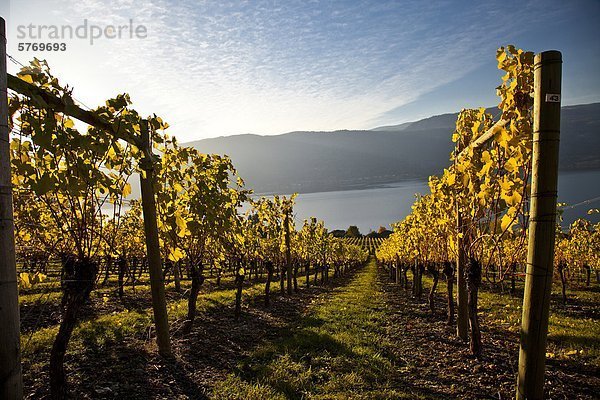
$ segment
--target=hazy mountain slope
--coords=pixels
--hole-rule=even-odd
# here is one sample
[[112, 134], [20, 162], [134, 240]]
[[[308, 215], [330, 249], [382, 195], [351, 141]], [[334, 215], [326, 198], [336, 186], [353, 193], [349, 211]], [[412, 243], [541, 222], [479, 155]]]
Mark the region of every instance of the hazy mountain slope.
[[561, 117], [560, 168], [564, 170], [600, 169], [600, 103], [563, 107]]
[[[368, 131], [295, 132], [274, 136], [240, 135], [207, 139], [188, 143], [203, 152], [225, 154], [231, 157], [240, 175], [245, 179], [248, 186], [258, 192], [309, 192], [357, 188], [409, 179], [424, 178], [431, 174], [438, 173], [449, 164], [448, 156], [452, 148], [451, 137], [457, 114], [445, 114], [398, 126], [398, 130], [388, 130], [393, 127], [383, 127]], [[561, 169], [589, 169], [600, 168], [600, 103], [563, 108], [561, 142]]]
[[399, 131], [407, 129], [412, 123], [413, 122], [408, 122], [400, 124], [397, 125], [383, 126], [371, 129], [373, 131]]

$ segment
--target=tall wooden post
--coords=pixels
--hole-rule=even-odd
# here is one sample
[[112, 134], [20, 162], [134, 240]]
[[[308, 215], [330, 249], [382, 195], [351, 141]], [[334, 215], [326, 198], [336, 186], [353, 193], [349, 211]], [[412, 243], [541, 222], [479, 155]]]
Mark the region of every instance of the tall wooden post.
[[145, 153], [141, 166], [145, 173], [145, 177], [140, 173], [140, 178], [145, 235], [150, 279], [153, 311], [156, 329], [158, 350], [161, 355], [165, 357], [172, 357], [170, 341], [168, 318], [167, 313], [164, 284], [162, 276], [162, 266], [159, 243], [156, 206], [153, 186], [155, 167], [150, 144], [148, 125], [147, 121], [143, 120], [141, 128], [141, 136], [144, 149], [140, 149]]
[[534, 63], [534, 111], [531, 204], [526, 276], [522, 320], [518, 378], [516, 398], [530, 400], [543, 399], [544, 389], [545, 358], [553, 268], [556, 221], [556, 213], [560, 124], [562, 54], [557, 51], [547, 51], [536, 55]]
[[457, 320], [457, 336], [465, 342], [468, 338], [469, 317], [468, 312], [468, 297], [466, 281], [465, 270], [467, 259], [465, 252], [463, 240], [465, 230], [463, 225], [463, 221], [461, 213], [457, 204], [456, 212], [458, 233], [456, 247], [457, 252], [456, 265], [456, 273], [457, 285], [456, 298]]
[[22, 375], [20, 357], [20, 323], [16, 267], [14, 229], [11, 176], [7, 94], [7, 70], [5, 20], [0, 17], [0, 399], [19, 399], [23, 398]]
[[289, 224], [290, 226], [291, 203], [291, 199], [288, 203], [285, 199], [284, 235], [285, 247], [285, 256], [287, 272], [287, 292], [290, 296], [292, 293], [292, 273], [291, 252], [290, 231]]

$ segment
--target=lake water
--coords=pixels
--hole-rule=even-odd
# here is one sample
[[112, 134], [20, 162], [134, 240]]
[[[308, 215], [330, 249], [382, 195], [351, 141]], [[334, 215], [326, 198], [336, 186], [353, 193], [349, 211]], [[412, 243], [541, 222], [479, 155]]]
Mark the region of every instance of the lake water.
[[[388, 227], [392, 223], [400, 220], [410, 213], [411, 207], [414, 201], [416, 193], [425, 194], [430, 192], [426, 181], [407, 181], [370, 189], [327, 192], [300, 194], [296, 200], [295, 212], [298, 226], [303, 219], [314, 216], [325, 221], [326, 226], [330, 229], [346, 229], [351, 225], [357, 225], [362, 233], [367, 233], [382, 226]], [[573, 205], [591, 199], [596, 200], [564, 211], [564, 227], [577, 218], [585, 216], [589, 208], [600, 208], [600, 171], [585, 171], [583, 172], [562, 172], [559, 177], [559, 201]], [[586, 216], [594, 222], [600, 221], [600, 215]]]

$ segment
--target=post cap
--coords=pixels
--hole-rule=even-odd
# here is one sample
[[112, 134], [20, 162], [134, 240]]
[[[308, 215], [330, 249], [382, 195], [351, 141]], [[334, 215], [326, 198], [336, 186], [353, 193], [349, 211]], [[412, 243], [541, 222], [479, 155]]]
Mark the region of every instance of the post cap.
[[550, 50], [539, 53], [535, 55], [534, 65], [542, 64], [555, 63], [562, 63], [562, 53], [557, 50]]

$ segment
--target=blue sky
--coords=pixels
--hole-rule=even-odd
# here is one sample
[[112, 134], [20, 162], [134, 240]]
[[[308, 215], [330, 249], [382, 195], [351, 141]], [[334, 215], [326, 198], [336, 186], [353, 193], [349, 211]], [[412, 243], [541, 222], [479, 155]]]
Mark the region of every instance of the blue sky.
[[[494, 60], [496, 47], [510, 43], [535, 52], [557, 48], [563, 52], [563, 104], [576, 104], [600, 101], [600, 44], [600, 1], [505, 1], [501, 2], [415, 1], [194, 1], [190, 0], [114, 1], [88, 0], [70, 1], [14, 0], [1, 6], [0, 11], [8, 21], [8, 53], [24, 63], [34, 56], [47, 59], [59, 79], [75, 87], [75, 96], [88, 106], [94, 106], [116, 93], [129, 92], [139, 111], [159, 114], [172, 125], [171, 132], [183, 141], [216, 136], [247, 133], [274, 134], [297, 130], [363, 129], [409, 121], [466, 107], [490, 106], [497, 103], [494, 89], [501, 79]], [[126, 24], [130, 19], [147, 27], [148, 35], [143, 39], [100, 39], [92, 45], [85, 39], [66, 40], [68, 51], [55, 53], [18, 51], [17, 25], [81, 25], [84, 19], [99, 26]]]

